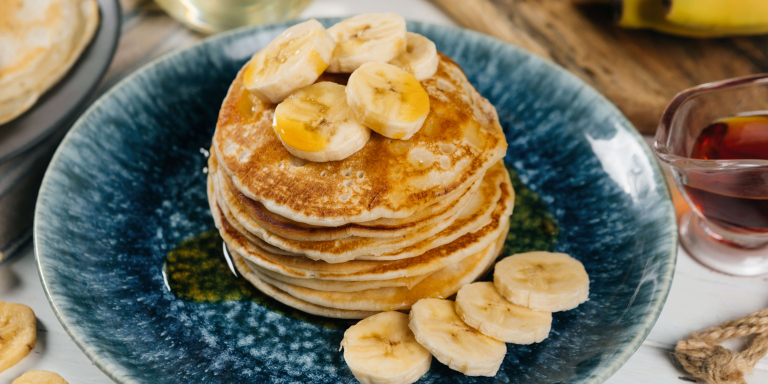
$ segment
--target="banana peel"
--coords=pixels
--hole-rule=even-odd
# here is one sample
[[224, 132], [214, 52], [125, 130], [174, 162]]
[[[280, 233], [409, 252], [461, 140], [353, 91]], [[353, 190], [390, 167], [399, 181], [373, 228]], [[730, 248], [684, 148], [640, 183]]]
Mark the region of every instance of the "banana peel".
[[687, 37], [702, 38], [713, 38], [740, 35], [755, 35], [768, 33], [768, 0], [742, 0], [738, 1], [728, 0], [615, 0], [611, 2], [618, 25], [625, 28], [642, 29], [651, 29], [664, 33]]

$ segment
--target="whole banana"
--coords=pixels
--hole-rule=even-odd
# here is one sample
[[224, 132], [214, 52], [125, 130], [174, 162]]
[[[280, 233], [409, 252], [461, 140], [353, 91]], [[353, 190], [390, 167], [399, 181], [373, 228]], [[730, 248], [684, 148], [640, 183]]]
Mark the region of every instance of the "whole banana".
[[762, 0], [741, 0], [737, 1], [727, 0], [613, 0], [612, 4], [618, 25], [627, 28], [649, 28], [660, 32], [687, 37], [710, 38], [738, 35], [751, 35], [768, 33], [768, 1]]
[[668, 0], [666, 19], [671, 23], [678, 25], [699, 29], [726, 30], [740, 31], [744, 34], [757, 34], [768, 33], [768, 1], [762, 0]]

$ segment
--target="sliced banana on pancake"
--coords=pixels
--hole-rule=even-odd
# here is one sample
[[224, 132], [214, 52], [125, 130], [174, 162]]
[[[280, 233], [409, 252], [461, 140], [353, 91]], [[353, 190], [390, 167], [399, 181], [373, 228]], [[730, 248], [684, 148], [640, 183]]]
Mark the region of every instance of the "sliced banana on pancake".
[[409, 327], [413, 332], [417, 341], [442, 363], [455, 370], [470, 376], [494, 376], [502, 363], [507, 349], [504, 343], [486, 336], [462, 321], [455, 311], [453, 301], [436, 299], [422, 299], [413, 305], [411, 310]]
[[350, 76], [346, 91], [348, 104], [354, 111], [355, 115], [359, 121], [371, 129], [388, 138], [406, 140], [411, 138], [422, 126], [430, 110], [430, 100], [427, 93], [416, 78], [407, 72], [393, 65], [384, 63], [368, 63], [363, 65]]
[[392, 64], [412, 74], [417, 80], [422, 81], [431, 77], [436, 73], [438, 67], [439, 61], [435, 44], [427, 38], [419, 34], [408, 32], [406, 38], [406, 49], [397, 57], [389, 63]]
[[34, 347], [36, 342], [36, 318], [32, 309], [25, 305], [13, 303], [0, 302], [0, 372], [4, 371], [17, 363], [27, 356]]
[[495, 268], [494, 279], [494, 284], [503, 297], [517, 305], [537, 310], [551, 312], [570, 310], [587, 300], [589, 292], [589, 278], [582, 263], [566, 254], [545, 252], [530, 252], [510, 256], [497, 263]]
[[355, 377], [363, 384], [395, 383], [400, 384], [409, 384], [415, 382], [429, 370], [431, 363], [432, 356], [423, 346], [418, 343], [408, 325], [409, 321], [408, 315], [400, 312], [391, 311], [380, 313], [362, 320], [345, 331], [341, 346], [344, 350], [344, 359]]
[[52, 372], [41, 370], [35, 370], [33, 371], [29, 371], [24, 374], [13, 381], [12, 384], [69, 384], [59, 374]]
[[336, 43], [326, 30], [317, 20], [312, 19], [293, 26], [282, 33], [265, 47], [254, 55], [245, 69], [243, 76], [244, 85], [252, 93], [264, 102], [278, 103], [297, 90], [313, 84], [326, 69], [331, 59]]
[[406, 48], [406, 24], [404, 18], [394, 13], [370, 13], [352, 17], [342, 21], [329, 28], [328, 31], [337, 43], [327, 71], [337, 73], [351, 73], [365, 63], [374, 62], [388, 62], [399, 56]]
[[552, 316], [550, 312], [538, 311], [516, 305], [503, 298], [491, 282], [476, 282], [464, 286], [457, 292], [455, 307], [457, 314], [466, 324], [478, 330], [485, 335], [503, 342], [519, 344], [530, 344], [540, 342], [547, 338], [551, 328]]
[[275, 111], [273, 127], [286, 149], [296, 157], [315, 162], [325, 162], [345, 159], [362, 148], [370, 138], [370, 130], [357, 120], [352, 110], [347, 104], [344, 86], [330, 82], [320, 82], [297, 91], [278, 105]]

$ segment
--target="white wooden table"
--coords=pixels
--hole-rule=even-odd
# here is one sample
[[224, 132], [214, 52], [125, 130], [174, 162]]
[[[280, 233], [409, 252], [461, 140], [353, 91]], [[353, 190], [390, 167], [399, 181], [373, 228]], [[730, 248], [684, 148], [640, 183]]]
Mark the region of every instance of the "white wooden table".
[[[697, 263], [681, 247], [671, 292], [661, 316], [644, 344], [618, 372], [608, 380], [608, 384], [680, 384], [690, 382], [685, 373], [671, 363], [669, 354], [678, 340], [687, 336], [690, 332], [737, 318], [768, 306], [768, 277], [742, 278], [727, 276], [710, 270]], [[22, 255], [0, 268], [0, 301], [23, 303], [33, 308], [38, 318], [38, 342], [31, 354], [17, 365], [0, 374], [0, 384], [9, 384], [24, 372], [35, 369], [51, 370], [60, 374], [71, 384], [96, 384], [111, 383], [110, 379], [94, 366], [69, 337], [55, 317], [47, 301], [39, 281], [31, 245], [26, 247]], [[149, 0], [120, 0], [123, 7], [123, 34], [115, 57], [101, 88], [102, 92], [139, 67], [166, 52], [191, 45], [203, 36], [190, 31], [170, 19]], [[433, 5], [423, 0], [317, 0], [301, 15], [307, 17], [339, 16], [374, 11], [392, 11], [411, 19], [449, 25], [456, 24]], [[748, 381], [753, 384], [768, 383], [768, 359], [763, 359]], [[725, 346], [740, 347], [737, 342]]]

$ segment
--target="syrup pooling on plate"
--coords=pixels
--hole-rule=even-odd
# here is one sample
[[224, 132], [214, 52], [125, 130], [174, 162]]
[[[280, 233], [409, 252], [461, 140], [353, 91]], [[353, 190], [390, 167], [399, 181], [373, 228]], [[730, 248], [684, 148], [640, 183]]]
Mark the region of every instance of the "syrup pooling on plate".
[[221, 302], [239, 300], [251, 300], [259, 296], [258, 291], [245, 281], [236, 277], [228, 267], [222, 249], [222, 241], [217, 231], [210, 230], [201, 234], [194, 236], [183, 241], [169, 252], [166, 258], [165, 268], [168, 284], [174, 294], [184, 300], [203, 303], [212, 302]]
[[521, 180], [517, 173], [510, 165], [506, 165], [515, 191], [515, 210], [510, 219], [510, 229], [507, 235], [502, 255], [507, 255], [527, 252], [537, 250], [554, 252], [559, 232], [559, 226], [557, 220], [552, 214], [541, 196], [526, 186]]
[[345, 320], [322, 318], [306, 314], [288, 307], [261, 293], [242, 277], [235, 275], [228, 262], [223, 249], [223, 241], [217, 230], [213, 229], [191, 237], [181, 242], [167, 254], [164, 269], [168, 286], [172, 293], [180, 299], [196, 303], [219, 303], [244, 300], [253, 301], [258, 305], [274, 312], [296, 319], [309, 322], [330, 329], [346, 329], [350, 324]]

